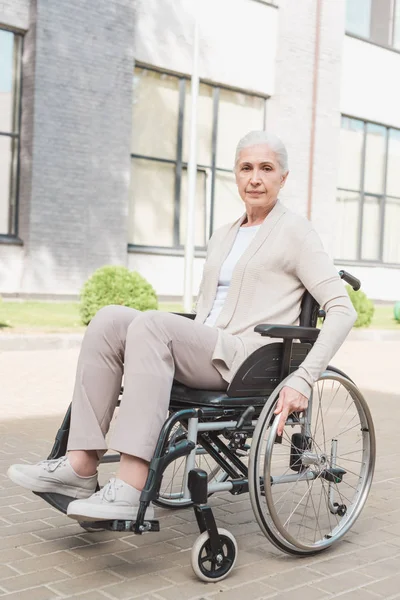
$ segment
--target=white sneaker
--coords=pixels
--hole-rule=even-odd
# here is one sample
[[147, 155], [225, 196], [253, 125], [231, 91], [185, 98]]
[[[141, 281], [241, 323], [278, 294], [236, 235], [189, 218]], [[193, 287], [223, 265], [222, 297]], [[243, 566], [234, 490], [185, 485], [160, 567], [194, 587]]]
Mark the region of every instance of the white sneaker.
[[16, 484], [34, 492], [51, 493], [56, 493], [75, 498], [87, 498], [93, 494], [97, 485], [97, 473], [89, 477], [81, 477], [74, 471], [67, 457], [64, 456], [60, 458], [51, 460], [44, 460], [34, 465], [22, 464], [17, 464], [10, 466], [7, 472], [8, 477]]
[[[139, 506], [141, 492], [120, 479], [112, 478], [101, 490], [84, 500], [76, 500], [70, 503], [67, 510], [67, 515], [72, 518], [82, 521], [113, 520], [135, 520]], [[151, 505], [147, 508], [146, 515], [146, 520], [152, 520], [154, 517], [154, 509]]]

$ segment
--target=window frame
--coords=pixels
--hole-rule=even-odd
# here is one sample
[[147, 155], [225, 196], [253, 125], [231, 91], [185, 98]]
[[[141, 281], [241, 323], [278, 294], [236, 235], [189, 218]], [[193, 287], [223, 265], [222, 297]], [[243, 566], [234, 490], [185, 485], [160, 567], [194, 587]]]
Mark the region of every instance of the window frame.
[[[131, 152], [130, 156], [131, 160], [136, 158], [175, 165], [175, 177], [173, 246], [144, 245], [142, 244], [128, 243], [128, 252], [177, 256], [184, 256], [184, 244], [180, 244], [180, 212], [182, 177], [182, 171], [188, 167], [188, 163], [182, 159], [183, 151], [184, 117], [186, 86], [191, 80], [190, 76], [176, 73], [137, 62], [134, 67], [174, 77], [179, 80], [179, 98], [176, 154], [175, 159], [160, 158]], [[205, 79], [200, 79], [200, 83], [210, 86], [212, 90], [212, 118], [211, 161], [210, 165], [197, 164], [197, 171], [211, 170], [211, 181], [210, 218], [206, 234], [206, 244], [202, 246], [195, 246], [195, 257], [202, 257], [206, 255], [207, 242], [213, 231], [214, 217], [216, 172], [233, 173], [232, 169], [217, 167], [216, 160], [217, 149], [219, 97], [221, 89], [244, 94], [250, 96], [259, 98], [264, 101], [263, 110], [263, 129], [266, 129], [267, 102], [270, 96], [265, 95], [221, 84], [215, 83]]]
[[347, 22], [345, 29], [345, 35], [352, 38], [369, 43], [375, 46], [389, 50], [396, 53], [400, 53], [400, 48], [396, 48], [393, 44], [394, 40], [395, 28], [395, 19], [396, 9], [399, 4], [400, 7], [400, 0], [392, 0], [391, 11], [391, 17], [389, 21], [390, 30], [390, 41], [386, 44], [380, 43], [374, 40], [370, 37], [366, 37], [352, 32], [347, 29]]
[[8, 138], [13, 140], [17, 140], [17, 150], [13, 149], [12, 154], [10, 180], [10, 186], [8, 202], [9, 212], [7, 233], [0, 233], [0, 243], [7, 244], [22, 245], [23, 243], [19, 236], [19, 195], [20, 173], [21, 133], [22, 95], [22, 61], [24, 41], [24, 36], [22, 32], [0, 25], [0, 31], [6, 31], [14, 35], [14, 42], [18, 39], [16, 51], [13, 58], [13, 88], [12, 92], [13, 110], [14, 121], [12, 125], [13, 131], [0, 131], [0, 136]]
[[[391, 126], [383, 123], [367, 120], [347, 114], [342, 113], [341, 119], [353, 119], [363, 123], [363, 138], [361, 164], [360, 181], [359, 189], [353, 189], [337, 186], [337, 191], [347, 192], [351, 192], [359, 195], [358, 206], [357, 241], [357, 257], [354, 259], [347, 259], [335, 257], [334, 262], [341, 265], [366, 266], [381, 266], [395, 268], [400, 268], [400, 263], [387, 262], [383, 261], [384, 251], [385, 214], [387, 198], [391, 198], [400, 199], [400, 197], [389, 195], [387, 193], [388, 157], [390, 130], [395, 130], [400, 132], [400, 128]], [[368, 124], [380, 126], [385, 128], [385, 152], [383, 168], [384, 169], [382, 193], [372, 193], [365, 189], [366, 149], [368, 128]], [[362, 259], [362, 253], [363, 231], [363, 221], [365, 198], [366, 196], [378, 199], [380, 203], [379, 216], [379, 238], [378, 242], [379, 254], [377, 259]]]

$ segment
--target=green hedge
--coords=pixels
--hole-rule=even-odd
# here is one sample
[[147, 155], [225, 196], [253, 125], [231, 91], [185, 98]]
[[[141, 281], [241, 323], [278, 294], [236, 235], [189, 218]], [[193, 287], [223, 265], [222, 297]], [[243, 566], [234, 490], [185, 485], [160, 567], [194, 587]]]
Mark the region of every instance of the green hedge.
[[81, 291], [80, 312], [81, 320], [84, 325], [88, 324], [100, 308], [109, 305], [120, 305], [130, 307], [142, 311], [158, 309], [158, 302], [155, 290], [137, 271], [133, 272], [122, 266], [105, 266], [96, 270], [85, 283]]
[[375, 309], [373, 302], [367, 297], [365, 293], [360, 290], [355, 292], [351, 286], [346, 286], [349, 296], [356, 311], [357, 311], [358, 317], [355, 323], [354, 327], [369, 327], [372, 321]]

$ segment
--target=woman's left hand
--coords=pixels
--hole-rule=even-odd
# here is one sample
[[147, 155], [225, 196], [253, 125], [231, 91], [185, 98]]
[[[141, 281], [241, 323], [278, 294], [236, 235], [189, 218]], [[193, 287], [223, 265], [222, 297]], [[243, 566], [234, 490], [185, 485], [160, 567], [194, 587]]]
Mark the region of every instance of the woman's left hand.
[[286, 386], [282, 388], [274, 414], [280, 415], [277, 432], [277, 436], [282, 436], [285, 424], [288, 417], [292, 412], [303, 411], [308, 407], [308, 398], [292, 388]]

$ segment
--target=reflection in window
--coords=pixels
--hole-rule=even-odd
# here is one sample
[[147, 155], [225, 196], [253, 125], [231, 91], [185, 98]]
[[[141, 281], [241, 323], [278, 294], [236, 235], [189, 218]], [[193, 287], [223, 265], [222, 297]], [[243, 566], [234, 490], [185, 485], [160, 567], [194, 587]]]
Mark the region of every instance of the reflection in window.
[[179, 99], [179, 78], [145, 69], [135, 69], [133, 84], [133, 113], [132, 136], [132, 153], [168, 159], [176, 159], [176, 135], [178, 123]]
[[364, 260], [373, 260], [375, 261], [379, 259], [380, 221], [380, 198], [366, 195], [364, 198], [363, 208], [362, 231], [362, 238], [361, 258]]
[[[210, 195], [210, 178], [211, 174], [210, 170], [198, 170], [197, 175], [196, 202], [196, 207], [195, 220], [196, 224], [195, 233], [195, 245], [199, 247], [204, 247], [207, 243], [207, 225], [209, 221]], [[180, 210], [181, 210], [180, 221], [180, 243], [184, 246], [186, 237], [186, 213], [188, 193], [188, 174], [187, 169], [184, 169], [182, 176], [181, 199]]]
[[144, 245], [167, 246], [173, 246], [174, 198], [175, 170], [173, 165], [144, 159], [132, 159], [130, 208], [129, 213], [129, 241], [134, 240], [136, 244]]
[[350, 33], [368, 38], [370, 33], [371, 9], [371, 0], [346, 0], [346, 30]]
[[338, 193], [336, 205], [337, 221], [337, 241], [335, 255], [337, 259], [396, 263], [400, 263], [400, 216], [399, 212], [400, 196], [400, 130], [386, 127], [342, 116], [342, 128], [340, 140], [340, 164], [338, 182]]
[[347, 32], [370, 40], [380, 45], [387, 46], [400, 47], [400, 0], [346, 0], [346, 30]]
[[384, 262], [391, 263], [400, 264], [400, 198], [386, 198], [384, 230], [385, 232], [384, 238], [383, 259]]
[[234, 174], [231, 172], [217, 172], [216, 176], [214, 214], [214, 230], [222, 226], [231, 220], [234, 220], [244, 213], [244, 206], [238, 192]]
[[388, 161], [387, 181], [386, 192], [388, 196], [400, 197], [400, 130], [390, 129], [389, 134]]
[[393, 45], [396, 49], [400, 49], [400, 1], [398, 0], [397, 0], [395, 6], [393, 31]]
[[340, 135], [339, 177], [339, 187], [346, 189], [359, 189], [361, 178], [361, 169], [364, 138], [364, 123], [361, 121], [344, 117], [342, 120], [342, 125]]
[[234, 165], [234, 157], [236, 146], [240, 138], [251, 130], [262, 130], [264, 127], [264, 99], [229, 90], [221, 90], [220, 95], [218, 117], [217, 166], [221, 168], [232, 169]]
[[[197, 100], [197, 163], [200, 165], [211, 165], [212, 161], [212, 140], [213, 118], [213, 90], [212, 86], [204, 84], [199, 84], [199, 94]], [[190, 82], [186, 82], [185, 108], [184, 113], [183, 157], [183, 161], [187, 162], [189, 158], [190, 132], [191, 112], [191, 95]]]
[[336, 229], [337, 233], [335, 254], [337, 258], [348, 259], [357, 259], [357, 233], [359, 217], [360, 197], [358, 193], [345, 191], [339, 191], [336, 204]]
[[0, 234], [16, 235], [17, 176], [18, 170], [19, 122], [20, 87], [20, 60], [21, 36], [8, 31], [0, 30]]
[[364, 188], [366, 192], [375, 193], [379, 194], [383, 193], [384, 181], [384, 174], [386, 146], [386, 128], [374, 124], [368, 123], [367, 127], [366, 146], [365, 171], [364, 182]]
[[[187, 166], [189, 156], [191, 92], [190, 82], [184, 78], [159, 72], [137, 66], [134, 73], [131, 187], [129, 209], [129, 243], [136, 245], [182, 248], [185, 242], [187, 197], [188, 193]], [[200, 83], [197, 107], [198, 134], [197, 141], [197, 177], [195, 243], [197, 247], [204, 248], [213, 230], [237, 217], [243, 210], [232, 172], [235, 148], [240, 137], [252, 129], [263, 129], [266, 98], [220, 88], [209, 84]]]

